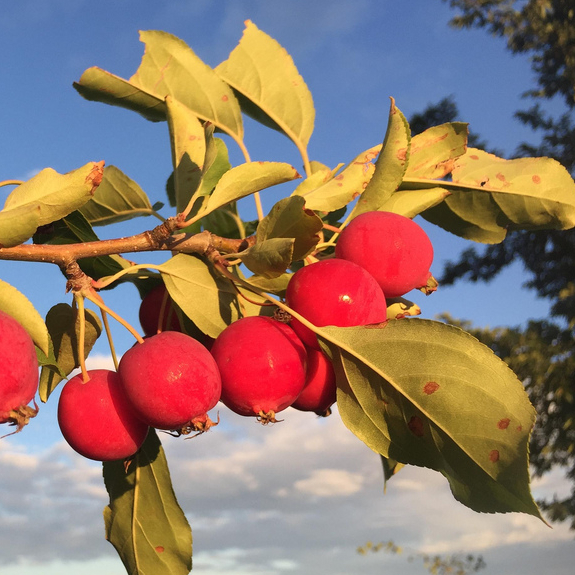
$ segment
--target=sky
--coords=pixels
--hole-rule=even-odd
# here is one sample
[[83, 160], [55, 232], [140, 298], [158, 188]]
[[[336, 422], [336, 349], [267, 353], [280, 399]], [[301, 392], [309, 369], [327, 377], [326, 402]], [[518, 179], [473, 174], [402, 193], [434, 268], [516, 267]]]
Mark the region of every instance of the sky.
[[[407, 117], [450, 94], [455, 97], [463, 120], [492, 145], [510, 155], [521, 140], [536, 140], [531, 132], [512, 118], [515, 111], [530, 104], [519, 97], [534, 81], [528, 60], [506, 53], [503, 42], [480, 31], [456, 31], [446, 25], [453, 14], [441, 0], [380, 1], [376, 0], [167, 0], [161, 3], [142, 0], [22, 0], [4, 5], [0, 14], [0, 179], [26, 179], [46, 166], [63, 173], [95, 160], [115, 165], [140, 184], [153, 202], [161, 200], [171, 161], [166, 123], [152, 124], [132, 112], [83, 100], [71, 86], [88, 66], [98, 66], [127, 79], [137, 69], [143, 52], [138, 30], [162, 29], [184, 39], [205, 62], [214, 66], [226, 58], [240, 38], [247, 18], [286, 47], [315, 98], [316, 122], [309, 149], [312, 158], [334, 167], [384, 139], [390, 96]], [[366, 542], [391, 541], [408, 549], [430, 553], [480, 553], [487, 563], [486, 574], [529, 575], [546, 571], [559, 575], [571, 573], [574, 556], [573, 535], [562, 524], [550, 529], [535, 518], [517, 514], [481, 516], [454, 501], [443, 477], [425, 469], [407, 468], [391, 481], [384, 496], [379, 458], [346, 430], [336, 412], [324, 420], [289, 409], [284, 422], [264, 428], [219, 406], [222, 424], [193, 441], [162, 437], [177, 494], [194, 532], [194, 571], [205, 575], [311, 573], [336, 575], [426, 572], [420, 562], [381, 553], [360, 556], [355, 549]], [[102, 510], [107, 501], [99, 465], [75, 454], [63, 441], [55, 420], [57, 393], [23, 432], [0, 441], [0, 574], [25, 575], [73, 573], [118, 575], [125, 572], [111, 545], [104, 540]], [[548, 314], [549, 305], [521, 287], [528, 277], [517, 264], [489, 284], [442, 287], [428, 298], [417, 292], [413, 297], [429, 319], [444, 311], [482, 326], [516, 325]], [[20, 289], [43, 315], [56, 303], [69, 300], [61, 273], [51, 265], [0, 261], [0, 277]], [[248, 121], [246, 142], [253, 159], [287, 161], [299, 168], [299, 155], [286, 138]], [[469, 244], [418, 219], [434, 243], [436, 275]], [[107, 304], [136, 326], [138, 303], [135, 288], [125, 285], [105, 294]], [[558, 471], [532, 482], [535, 498], [565, 493], [568, 486]], [[154, 227], [152, 220], [140, 219], [98, 231], [102, 238], [126, 235]], [[112, 367], [104, 340], [97, 343], [88, 367]], [[120, 353], [133, 344], [133, 338], [116, 325], [113, 334]], [[265, 210], [280, 198], [263, 194]], [[240, 204], [246, 217], [253, 217], [252, 203]], [[230, 142], [231, 163], [242, 160]], [[158, 258], [148, 254], [137, 261], [152, 263]]]

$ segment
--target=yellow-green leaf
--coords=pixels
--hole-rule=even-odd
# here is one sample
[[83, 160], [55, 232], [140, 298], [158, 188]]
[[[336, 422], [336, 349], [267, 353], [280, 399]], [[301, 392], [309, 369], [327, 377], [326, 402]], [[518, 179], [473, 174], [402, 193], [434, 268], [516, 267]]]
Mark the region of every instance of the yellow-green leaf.
[[92, 198], [102, 178], [104, 162], [95, 163], [91, 162], [82, 167], [65, 174], [60, 174], [50, 168], [46, 168], [30, 179], [17, 187], [10, 193], [0, 214], [0, 246], [5, 247], [11, 247], [20, 244], [32, 237], [38, 227], [51, 223], [65, 216], [81, 207]]
[[240, 95], [240, 102], [244, 112], [271, 128], [281, 131], [295, 143], [307, 164], [307, 145], [314, 128], [315, 111], [311, 93], [295, 66], [292, 58], [280, 44], [248, 20], [242, 38], [227, 60], [218, 65], [214, 71]]
[[36, 345], [46, 356], [49, 355], [50, 345], [50, 337], [45, 322], [28, 298], [17, 289], [4, 281], [0, 280], [0, 310], [9, 315], [19, 322], [28, 333]]

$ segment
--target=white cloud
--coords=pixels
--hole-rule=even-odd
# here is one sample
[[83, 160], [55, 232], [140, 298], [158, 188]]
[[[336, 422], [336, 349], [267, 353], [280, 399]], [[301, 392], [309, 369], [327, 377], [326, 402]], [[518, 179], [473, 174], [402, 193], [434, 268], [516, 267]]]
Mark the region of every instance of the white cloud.
[[344, 470], [338, 469], [318, 469], [313, 471], [308, 478], [296, 481], [294, 486], [297, 491], [319, 497], [334, 497], [350, 495], [356, 493], [362, 489], [363, 479], [361, 475]]

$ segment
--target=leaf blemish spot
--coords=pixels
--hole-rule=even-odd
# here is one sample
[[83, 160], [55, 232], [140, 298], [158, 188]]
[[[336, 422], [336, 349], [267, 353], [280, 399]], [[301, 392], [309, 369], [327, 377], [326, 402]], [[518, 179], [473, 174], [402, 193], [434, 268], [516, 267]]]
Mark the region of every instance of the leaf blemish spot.
[[540, 176], [536, 175], [533, 175], [532, 178], [533, 183], [537, 184], [541, 183], [541, 179]]
[[476, 155], [470, 155], [469, 158], [473, 160], [477, 160], [480, 158]]
[[423, 437], [424, 433], [423, 422], [420, 418], [416, 416], [412, 416], [408, 423], [408, 427], [411, 432], [417, 437]]
[[155, 549], [155, 551], [159, 553], [163, 553], [165, 550], [163, 546], [156, 546]]
[[491, 450], [489, 454], [489, 460], [494, 463], [498, 462], [499, 460], [499, 451], [497, 450]]
[[221, 99], [223, 102], [227, 102], [229, 98], [228, 97], [227, 95], [223, 95]]
[[508, 418], [503, 418], [498, 422], [497, 427], [502, 430], [506, 430], [510, 423], [510, 419]]
[[432, 381], [425, 383], [423, 390], [426, 395], [430, 395], [434, 393], [438, 390], [440, 386], [437, 382]]

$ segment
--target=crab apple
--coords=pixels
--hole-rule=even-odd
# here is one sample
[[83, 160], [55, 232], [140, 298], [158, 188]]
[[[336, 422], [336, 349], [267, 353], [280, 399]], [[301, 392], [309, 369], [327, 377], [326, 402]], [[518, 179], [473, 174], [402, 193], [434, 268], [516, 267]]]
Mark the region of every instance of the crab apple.
[[431, 275], [429, 270], [433, 259], [433, 247], [425, 231], [414, 221], [404, 216], [390, 212], [374, 211], [361, 214], [354, 218], [343, 231], [338, 239], [335, 250], [336, 257], [354, 262], [368, 271], [378, 282], [387, 298], [393, 298], [401, 296], [413, 289], [425, 287]]
[[101, 369], [88, 371], [89, 380], [84, 382], [82, 374], [73, 377], [63, 386], [58, 405], [58, 422], [63, 436], [70, 446], [77, 452], [87, 458], [100, 461], [111, 461], [125, 459], [135, 454], [144, 441], [148, 432], [148, 426], [137, 417], [123, 391], [119, 375], [113, 371]]
[[0, 423], [10, 423], [18, 426], [18, 431], [27, 423], [28, 419], [36, 414], [37, 410], [27, 406], [37, 393], [39, 377], [37, 357], [34, 344], [30, 336], [20, 323], [7, 313], [0, 311]]
[[305, 383], [306, 365], [306, 349], [295, 333], [288, 325], [269, 317], [253, 316], [237, 320], [222, 331], [213, 344], [211, 352], [220, 370], [222, 378], [222, 402], [235, 413], [244, 416], [258, 416], [263, 423], [275, 420], [275, 414], [289, 407], [300, 393]]
[[[167, 293], [167, 290], [164, 284], [159, 284], [150, 290], [143, 298], [139, 310], [139, 318], [144, 334], [148, 336], [156, 334], [159, 326], [161, 331], [182, 331], [179, 319], [174, 307], [173, 301]], [[167, 297], [163, 312], [163, 317], [160, 325], [160, 315], [161, 307], [165, 297]]]
[[306, 381], [302, 391], [292, 405], [296, 410], [314, 412], [318, 415], [329, 415], [329, 409], [336, 400], [336, 390], [337, 392], [335, 373], [330, 360], [323, 352], [312, 348], [307, 348], [307, 364]]
[[[347, 260], [334, 258], [320, 261], [301, 268], [291, 277], [286, 290], [286, 302], [288, 306], [318, 327], [331, 325], [341, 327], [364, 325], [383, 322], [387, 320], [386, 300], [383, 292], [374, 278], [365, 269]], [[320, 350], [315, 333], [294, 318], [290, 324], [304, 343], [308, 346]]]
[[118, 369], [124, 390], [138, 417], [150, 426], [160, 429], [177, 431], [194, 429], [194, 419], [204, 415], [218, 403], [221, 391], [221, 380], [217, 365], [210, 353], [200, 342], [185, 334], [173, 331], [166, 331], [149, 337], [125, 352], [121, 359]]

